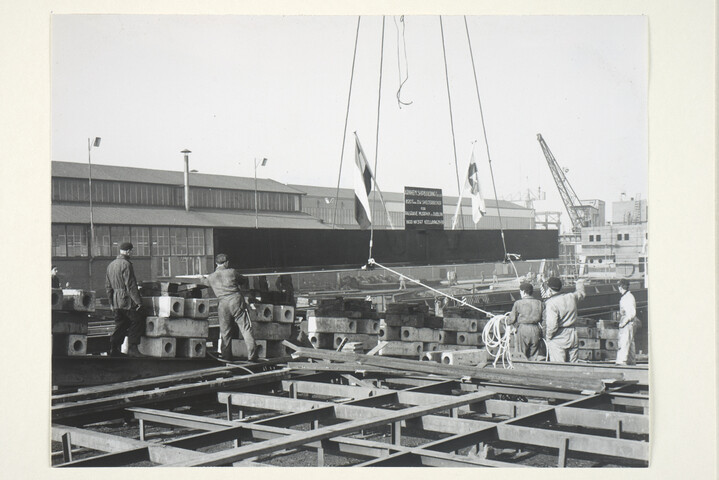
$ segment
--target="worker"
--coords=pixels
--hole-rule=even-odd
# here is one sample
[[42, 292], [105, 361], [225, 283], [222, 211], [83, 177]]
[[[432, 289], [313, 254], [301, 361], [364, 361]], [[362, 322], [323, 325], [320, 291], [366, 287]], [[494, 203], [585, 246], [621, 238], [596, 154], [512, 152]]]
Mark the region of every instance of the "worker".
[[533, 293], [533, 287], [530, 283], [522, 282], [519, 287], [521, 298], [514, 303], [512, 309], [507, 318], [507, 325], [513, 325], [518, 324], [517, 330], [519, 345], [519, 349], [525, 356], [528, 360], [533, 361], [537, 359], [542, 341], [542, 330], [540, 326], [542, 318], [543, 305], [541, 301], [532, 297]]
[[584, 280], [577, 280], [576, 291], [560, 294], [562, 283], [558, 277], [550, 277], [547, 282], [545, 307], [544, 311], [545, 337], [549, 361], [556, 362], [578, 362], [578, 341], [575, 326], [577, 318], [577, 303], [585, 297]]
[[61, 283], [60, 279], [58, 275], [58, 269], [57, 267], [53, 265], [51, 269], [51, 288], [61, 288]]
[[629, 290], [629, 281], [626, 279], [621, 279], [618, 286], [619, 291], [621, 295], [619, 303], [620, 321], [619, 319], [618, 348], [615, 364], [620, 365], [635, 365], [635, 356], [634, 333], [638, 321], [636, 317], [636, 302], [634, 296]]
[[206, 277], [206, 282], [213, 290], [219, 300], [218, 311], [221, 344], [222, 342], [221, 353], [222, 358], [229, 361], [233, 361], [232, 344], [232, 337], [233, 321], [238, 327], [246, 345], [248, 360], [253, 361], [257, 359], [258, 355], [251, 321], [248, 310], [248, 305], [244, 297], [241, 286], [249, 285], [247, 279], [236, 270], [229, 267], [229, 258], [224, 252], [215, 256], [216, 271]]
[[110, 340], [110, 356], [122, 356], [121, 347], [127, 335], [128, 341], [128, 355], [132, 357], [144, 357], [139, 351], [138, 346], [140, 342], [140, 338], [145, 329], [145, 317], [141, 312], [142, 304], [132, 264], [129, 259], [134, 245], [129, 242], [123, 242], [119, 248], [119, 255], [108, 266], [106, 272], [105, 287], [110, 307], [114, 314], [115, 328]]
[[399, 287], [400, 290], [404, 290], [407, 288], [406, 285], [406, 281], [404, 276], [400, 276]]
[[290, 305], [295, 306], [294, 289], [291, 275], [287, 274], [280, 274], [277, 279], [275, 285], [278, 291], [284, 293], [285, 301]]

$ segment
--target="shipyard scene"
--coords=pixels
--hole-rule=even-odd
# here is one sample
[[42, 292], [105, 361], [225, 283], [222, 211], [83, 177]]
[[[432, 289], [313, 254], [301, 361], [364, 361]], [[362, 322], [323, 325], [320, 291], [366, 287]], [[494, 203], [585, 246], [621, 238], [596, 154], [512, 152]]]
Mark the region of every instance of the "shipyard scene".
[[424, 467], [647, 468], [651, 465], [648, 180], [648, 20], [642, 16], [584, 17], [380, 16], [193, 16], [54, 15], [52, 36], [51, 283], [51, 465], [53, 469], [87, 467]]

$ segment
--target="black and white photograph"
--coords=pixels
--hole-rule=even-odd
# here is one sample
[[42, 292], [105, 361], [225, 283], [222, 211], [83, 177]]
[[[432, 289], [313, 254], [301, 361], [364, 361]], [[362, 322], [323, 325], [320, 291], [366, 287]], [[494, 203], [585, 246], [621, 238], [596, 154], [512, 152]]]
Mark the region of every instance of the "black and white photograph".
[[[37, 296], [50, 269], [51, 306], [38, 302], [40, 323], [33, 330], [45, 342], [24, 349], [44, 365], [44, 408], [38, 462], [51, 473], [82, 467], [280, 467], [313, 467], [413, 467], [418, 467], [597, 468], [649, 478], [658, 466], [665, 470], [667, 442], [679, 440], [664, 416], [699, 415], [716, 427], [716, 379], [697, 386], [696, 401], [677, 401], [674, 414], [665, 407], [690, 372], [715, 375], [714, 348], [714, 321], [694, 297], [670, 289], [698, 290], [716, 262], [683, 259], [705, 255], [706, 225], [689, 209], [715, 189], [716, 166], [675, 156], [692, 136], [681, 130], [681, 144], [664, 137], [685, 114], [666, 93], [662, 49], [673, 43], [644, 10], [510, 9], [493, 13], [479, 9], [317, 11], [95, 11], [46, 10], [47, 137], [37, 176], [39, 210], [13, 213], [47, 238], [32, 249], [44, 271], [34, 273]], [[693, 477], [715, 470], [715, 440], [696, 447], [707, 463], [692, 464]], [[686, 105], [698, 103], [691, 94], [708, 90], [698, 75], [688, 78]], [[698, 146], [712, 128], [694, 130]], [[17, 307], [33, 304], [16, 295]], [[8, 292], [21, 293], [19, 279]]]

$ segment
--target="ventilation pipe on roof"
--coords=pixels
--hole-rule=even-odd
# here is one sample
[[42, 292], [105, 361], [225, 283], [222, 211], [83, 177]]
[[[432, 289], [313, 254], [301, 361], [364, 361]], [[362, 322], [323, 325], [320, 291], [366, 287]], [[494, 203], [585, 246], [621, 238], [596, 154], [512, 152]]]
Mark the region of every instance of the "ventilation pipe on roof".
[[180, 152], [184, 154], [184, 196], [185, 210], [188, 211], [190, 210], [189, 194], [189, 154], [192, 152], [187, 149]]

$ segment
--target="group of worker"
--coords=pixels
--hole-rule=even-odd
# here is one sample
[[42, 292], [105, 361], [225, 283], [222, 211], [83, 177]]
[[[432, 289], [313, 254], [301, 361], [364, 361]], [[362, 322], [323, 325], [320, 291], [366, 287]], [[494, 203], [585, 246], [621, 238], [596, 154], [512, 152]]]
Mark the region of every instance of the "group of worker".
[[[575, 291], [562, 293], [562, 280], [553, 276], [548, 279], [542, 291], [543, 301], [533, 297], [534, 289], [532, 283], [522, 282], [519, 287], [521, 298], [515, 302], [507, 318], [507, 325], [516, 326], [519, 348], [528, 360], [542, 360], [546, 358], [552, 362], [578, 362], [579, 346], [576, 328], [578, 304], [585, 296], [584, 281], [580, 279], [576, 285]], [[629, 281], [622, 278], [617, 286], [621, 295], [619, 306], [620, 312], [617, 355], [615, 363], [619, 365], [635, 365], [634, 332], [641, 326], [636, 316], [636, 302], [629, 288]]]
[[[120, 245], [119, 255], [109, 265], [106, 272], [105, 286], [111, 310], [114, 314], [115, 328], [110, 340], [109, 356], [125, 356], [120, 352], [125, 337], [129, 338], [127, 356], [136, 357], [144, 356], [139, 350], [140, 338], [145, 330], [145, 317], [142, 312], [142, 304], [137, 282], [130, 258], [134, 246], [129, 242], [125, 242]], [[235, 325], [237, 326], [246, 346], [248, 361], [257, 360], [258, 354], [249, 312], [254, 306], [246, 301], [244, 292], [249, 290], [249, 280], [229, 265], [229, 257], [221, 252], [215, 258], [216, 270], [211, 274], [203, 276], [203, 283], [210, 286], [218, 299], [218, 315], [219, 319], [222, 359], [233, 361], [232, 342]], [[293, 298], [294, 294], [290, 275], [280, 275], [276, 283], [277, 289]], [[265, 277], [259, 277], [259, 291], [269, 291]]]

